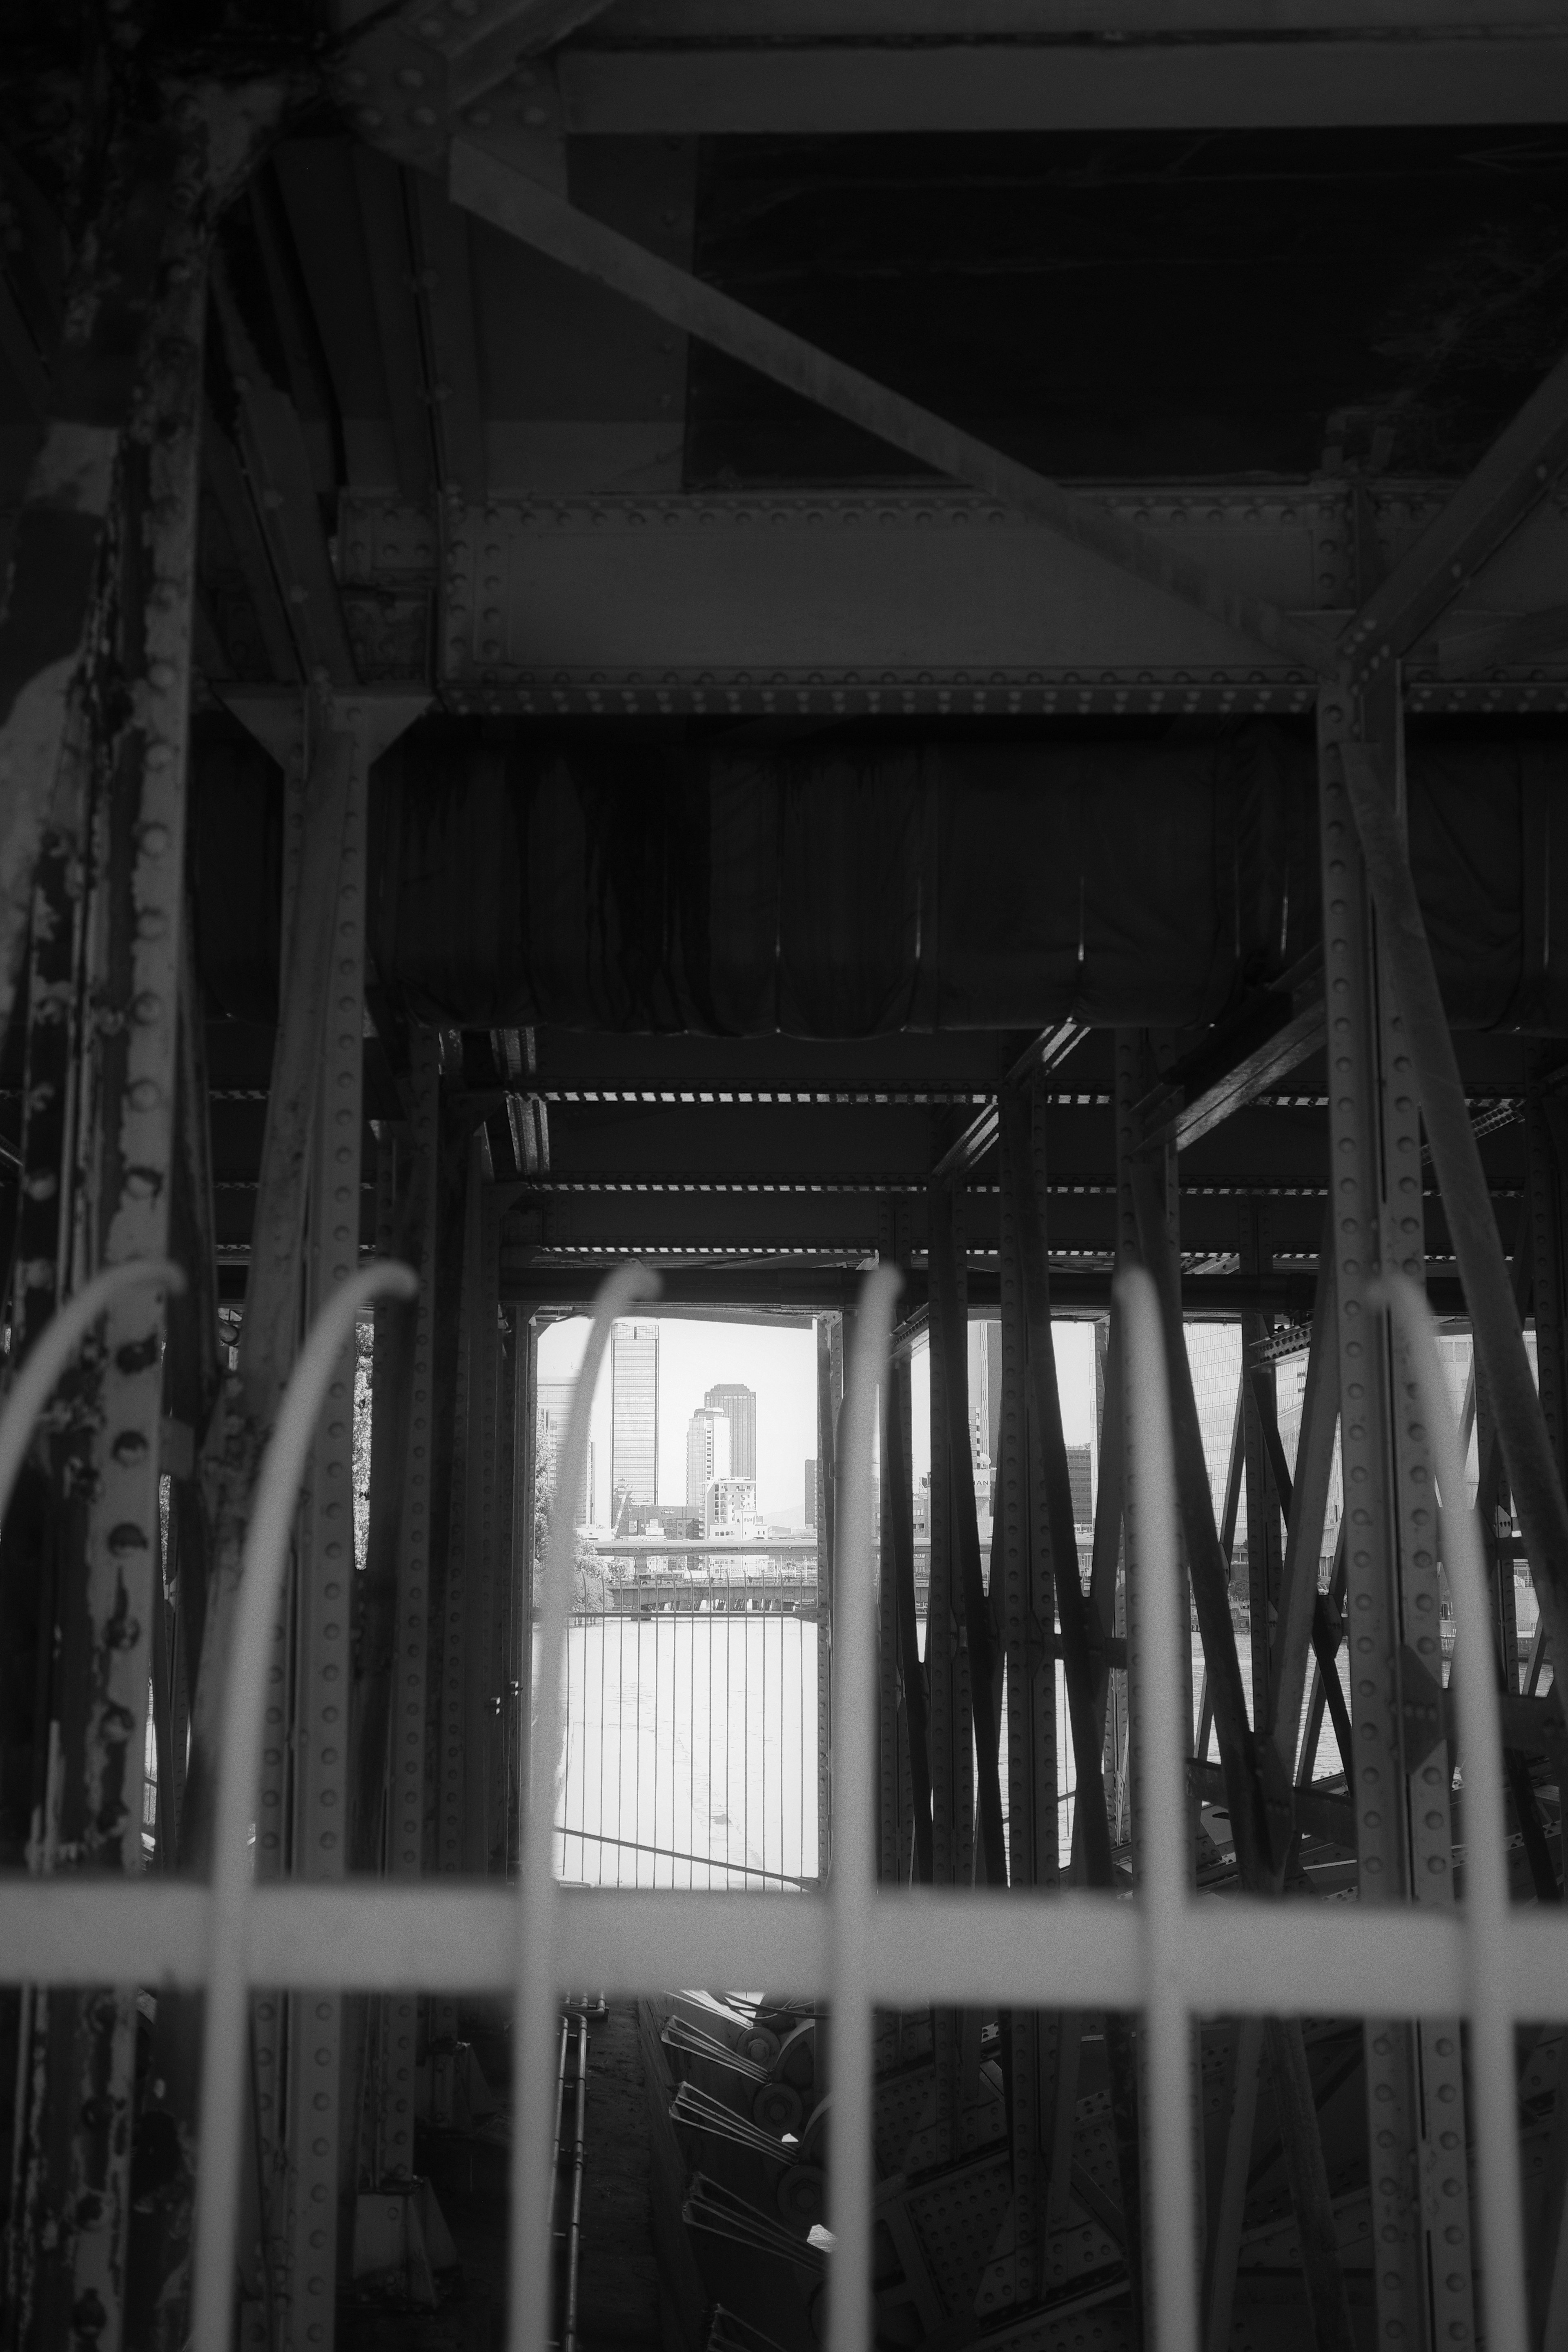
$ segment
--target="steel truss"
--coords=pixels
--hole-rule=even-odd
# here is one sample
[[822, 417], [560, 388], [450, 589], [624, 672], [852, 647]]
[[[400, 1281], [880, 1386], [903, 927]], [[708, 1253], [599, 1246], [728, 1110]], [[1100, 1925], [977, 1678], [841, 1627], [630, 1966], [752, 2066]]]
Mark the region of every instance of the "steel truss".
[[[1073, 1223], [1045, 1153], [1055, 1107], [1039, 1067], [948, 1088], [966, 1108], [994, 1097], [994, 1189], [977, 1181], [978, 1142], [939, 1163], [921, 1204], [858, 1183], [855, 1223], [750, 1194], [731, 1244], [908, 1266], [929, 1323], [931, 1414], [929, 1633], [915, 1639], [907, 1328], [885, 1396], [876, 1798], [884, 1878], [968, 1899], [1058, 1889], [1058, 1652], [1079, 1772], [1070, 1878], [1100, 1893], [1190, 1876], [1210, 1720], [1244, 1889], [1271, 1906], [1300, 1865], [1305, 1829], [1352, 1815], [1363, 1905], [1437, 1914], [1436, 1961], [1412, 1962], [1415, 2023], [1373, 2018], [1365, 2027], [1378, 2326], [1414, 2352], [1476, 2340], [1454, 1908], [1453, 1727], [1442, 1700], [1437, 1528], [1430, 1434], [1405, 1339], [1374, 1282], [1395, 1269], [1419, 1285], [1428, 1270], [1424, 1125], [1477, 1345], [1476, 1412], [1510, 1791], [1542, 1902], [1559, 1900], [1522, 1759], [1562, 1743], [1519, 1682], [1501, 1514], [1516, 1503], [1541, 1591], [1545, 1645], [1568, 1643], [1563, 1102], [1545, 1072], [1525, 1103], [1528, 1187], [1510, 1282], [1434, 981], [1401, 831], [1402, 730], [1406, 708], [1559, 709], [1566, 384], [1555, 374], [1458, 497], [1390, 489], [1374, 517], [1387, 579], [1355, 569], [1351, 499], [1068, 492], [798, 343], [596, 226], [516, 167], [470, 146], [455, 159], [464, 202], [979, 487], [887, 506], [893, 528], [868, 533], [875, 501], [767, 501], [769, 562], [790, 576], [753, 638], [725, 635], [711, 549], [744, 564], [759, 503], [602, 501], [505, 510], [473, 503], [472, 438], [452, 430], [437, 684], [455, 709], [804, 711], [1317, 709], [1324, 912], [1323, 996], [1292, 1009], [1301, 1033], [1190, 1101], [1167, 1099], [1141, 1040], [1118, 1037], [1114, 1165], [1094, 1217]], [[42, 1582], [37, 1815], [4, 1857], [44, 1879], [210, 1866], [213, 1802], [242, 1539], [261, 1454], [306, 1321], [356, 1266], [362, 1249], [366, 863], [372, 762], [429, 698], [365, 690], [338, 592], [435, 578], [437, 533], [368, 500], [345, 508], [341, 582], [298, 486], [310, 479], [288, 404], [274, 395], [226, 283], [215, 288], [230, 362], [243, 363], [236, 431], [302, 680], [280, 695], [231, 700], [285, 766], [290, 845], [280, 1015], [257, 1197], [244, 1326], [217, 1403], [207, 1108], [185, 935], [185, 763], [195, 626], [194, 538], [211, 220], [280, 102], [259, 84], [228, 112], [179, 99], [168, 122], [141, 127], [112, 157], [0, 626], [0, 1017], [27, 956], [26, 1119], [13, 1301], [19, 1360], [55, 1309], [102, 1266], [175, 1253], [205, 1319], [132, 1301], [116, 1307], [63, 1391], [33, 1469], [26, 1516], [7, 1524], [4, 1622], [22, 1576]], [[508, 1225], [523, 1195], [495, 1183], [454, 1056], [460, 1041], [416, 1030], [397, 1069], [405, 1091], [377, 1145], [376, 1237], [418, 1265], [413, 1314], [378, 1309], [369, 1552], [354, 1623], [353, 1361], [345, 1350], [314, 1447], [268, 1662], [257, 1828], [254, 2137], [240, 2253], [246, 2340], [281, 2352], [328, 2345], [352, 2248], [338, 2222], [363, 2195], [407, 2193], [421, 2051], [457, 2029], [418, 1969], [450, 1957], [437, 1932], [395, 1966], [361, 1920], [343, 1948], [373, 2001], [291, 1979], [286, 1922], [316, 1935], [352, 1868], [389, 1882], [374, 1919], [410, 1918], [437, 1873], [502, 1877], [515, 1862], [529, 1747], [535, 1330], [531, 1311], [571, 1295]], [[159, 2307], [176, 2338], [197, 2149], [189, 2009], [202, 1899], [174, 1888], [116, 1953], [167, 1986], [154, 2044], [173, 2056], [135, 2110], [136, 1995], [53, 1962], [22, 1998], [8, 2301], [18, 2347], [52, 2346], [74, 2332], [113, 2352]], [[1275, 1423], [1268, 1288], [1282, 1245], [1302, 1239], [1278, 1204], [1239, 1251], [1249, 1354], [1227, 1503], [1216, 1526], [1181, 1335], [1184, 1242], [1210, 1243], [1195, 1187], [1184, 1205], [1174, 1150], [1291, 1067], [1299, 1045], [1327, 1043], [1328, 1171], [1300, 1211], [1311, 1353], [1293, 1465]], [[1143, 1676], [1156, 1588], [1113, 1324], [1094, 1558], [1087, 1590], [1078, 1566], [1050, 1323], [1053, 1250], [1153, 1275], [1163, 1308], [1186, 1585], [1205, 1654], [1205, 1711], [1187, 1790], [1150, 1791]], [[1084, 2013], [1028, 2007], [1044, 1972], [1015, 1964], [985, 2307], [1027, 2315], [1043, 2294], [1050, 2235], [1084, 2189], [1076, 2164]], [[1321, 2341], [1350, 2337], [1313, 2089], [1300, 2024], [1249, 2021], [1226, 2058], [1222, 2144], [1205, 2169], [1205, 2330], [1226, 2340], [1262, 2068], [1267, 2063], [1313, 2320]], [[871, 549], [858, 596], [971, 548], [981, 614], [1074, 614], [1081, 635], [1050, 668], [949, 640], [905, 677], [871, 626], [837, 667], [767, 648], [820, 597], [823, 568]], [[847, 1267], [818, 1323], [819, 1853], [831, 1886], [841, 1528], [865, 1505], [838, 1473], [847, 1360], [857, 1341]], [[1106, 1988], [1113, 2199], [1137, 2322], [1142, 2309], [1147, 2151], [1158, 2094], [1133, 2005], [1163, 1997], [1122, 1949]], [[952, 1934], [941, 1948], [931, 2159], [975, 2182], [984, 1991]], [[981, 1559], [965, 1383], [964, 1327], [984, 1291], [1004, 1348], [995, 1544]], [[134, 2127], [160, 2107], [174, 2136], [172, 2187], [139, 2285], [128, 2265]], [[1561, 2127], [1531, 2269], [1539, 2320], [1568, 2311]], [[447, 1893], [475, 1927], [468, 1983], [506, 1984], [514, 1926], [494, 1897]], [[1245, 1480], [1252, 1545], [1249, 1709], [1227, 1607], [1237, 1493]], [[640, 551], [657, 537], [702, 622], [655, 643]], [[713, 1198], [583, 1245], [679, 1248], [713, 1226]], [[1303, 1786], [1347, 1649], [1351, 1700], [1341, 1730], [1344, 1790]], [[1346, 1470], [1347, 1530], [1332, 1584], [1315, 1588], [1336, 1421]], [[815, 1899], [797, 1906], [779, 1965], [823, 1964]], [[30, 667], [21, 606], [47, 605], [58, 656]], [[883, 1997], [926, 1997], [918, 1960], [878, 1963]], [[142, 1757], [152, 1690], [157, 1805], [148, 1811]], [[1520, 1323], [1531, 1301], [1541, 1352], [1537, 1402]], [[582, 614], [593, 609], [610, 651], [582, 659]]]

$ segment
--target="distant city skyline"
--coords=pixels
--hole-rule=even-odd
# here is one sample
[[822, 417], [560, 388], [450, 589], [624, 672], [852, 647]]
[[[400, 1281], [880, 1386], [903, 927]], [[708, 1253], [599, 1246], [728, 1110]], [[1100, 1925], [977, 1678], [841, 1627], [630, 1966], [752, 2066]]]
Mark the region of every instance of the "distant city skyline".
[[[686, 1490], [686, 1437], [690, 1416], [719, 1391], [735, 1385], [750, 1391], [755, 1399], [757, 1512], [765, 1523], [799, 1528], [806, 1525], [805, 1465], [817, 1452], [815, 1337], [810, 1326], [777, 1328], [643, 1316], [626, 1321], [658, 1332], [658, 1493], [661, 1507], [679, 1510]], [[1095, 1430], [1094, 1325], [1087, 1318], [1053, 1324], [1066, 1443], [1093, 1444]], [[612, 1402], [614, 1345], [612, 1340], [595, 1402], [592, 1428], [596, 1452], [596, 1480], [590, 1517], [595, 1526], [609, 1524], [612, 1492]], [[590, 1330], [587, 1318], [573, 1317], [552, 1325], [540, 1334], [539, 1380], [573, 1383]], [[929, 1357], [921, 1345], [912, 1359], [912, 1480], [917, 1488], [930, 1469]], [[971, 1345], [984, 1351], [988, 1388], [992, 1342], [979, 1339]]]

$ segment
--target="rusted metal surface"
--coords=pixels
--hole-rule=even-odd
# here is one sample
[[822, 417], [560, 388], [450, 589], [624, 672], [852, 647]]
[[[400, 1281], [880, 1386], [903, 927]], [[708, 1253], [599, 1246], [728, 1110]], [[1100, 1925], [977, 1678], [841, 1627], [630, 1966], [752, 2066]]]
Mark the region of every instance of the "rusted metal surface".
[[81, 226], [66, 290], [63, 332], [50, 375], [48, 418], [14, 532], [8, 592], [0, 623], [0, 1034], [9, 1020], [28, 928], [35, 867], [70, 728], [90, 616], [105, 587], [105, 543], [117, 506], [127, 440], [145, 450], [148, 396], [175, 391], [163, 372], [180, 365], [162, 330], [204, 279], [206, 244], [217, 208], [247, 172], [258, 142], [279, 119], [287, 92], [279, 82], [260, 82], [245, 89], [171, 90], [164, 113], [152, 121], [128, 109], [105, 160], [100, 196]]
[[[83, 239], [49, 429], [18, 540], [8, 619], [0, 635], [5, 746], [53, 821], [33, 900], [39, 920], [32, 969], [38, 986], [30, 1249], [21, 1287], [25, 1329], [101, 1266], [167, 1252], [175, 1176], [187, 727], [205, 262], [216, 204], [253, 149], [256, 109], [185, 95], [160, 125], [127, 132], [114, 153], [103, 210]], [[162, 1311], [143, 1293], [112, 1310], [65, 1390], [49, 1448], [58, 1503], [48, 1757], [28, 1858], [37, 1871], [142, 1868], [142, 1764], [154, 1612], [162, 1609], [158, 1485], [163, 1370]], [[124, 2326], [135, 2003], [125, 1989], [78, 1996], [40, 1990], [30, 2003], [10, 2270], [18, 2343], [120, 2345]], [[10, 813], [0, 948], [0, 1019], [15, 976], [14, 920], [32, 878], [26, 793], [0, 792]]]

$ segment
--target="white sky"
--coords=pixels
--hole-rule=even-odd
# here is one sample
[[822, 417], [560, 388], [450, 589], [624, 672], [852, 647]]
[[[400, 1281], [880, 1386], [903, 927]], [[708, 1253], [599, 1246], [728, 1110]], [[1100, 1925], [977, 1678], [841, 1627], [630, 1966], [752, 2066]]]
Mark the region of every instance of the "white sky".
[[[660, 1318], [659, 1500], [673, 1506], [685, 1502], [687, 1423], [709, 1387], [726, 1381], [743, 1381], [757, 1392], [758, 1507], [764, 1519], [795, 1526], [805, 1523], [804, 1465], [816, 1454], [816, 1344], [814, 1331]], [[1053, 1326], [1067, 1444], [1092, 1443], [1095, 1409], [1093, 1324], [1057, 1321]], [[540, 1379], [573, 1379], [580, 1367], [590, 1328], [588, 1318], [573, 1318], [547, 1328], [539, 1339]], [[593, 1411], [592, 1437], [595, 1447], [594, 1521], [603, 1524], [610, 1510], [611, 1362], [607, 1349]], [[921, 1346], [912, 1364], [913, 1469], [917, 1480], [930, 1469], [928, 1356]]]

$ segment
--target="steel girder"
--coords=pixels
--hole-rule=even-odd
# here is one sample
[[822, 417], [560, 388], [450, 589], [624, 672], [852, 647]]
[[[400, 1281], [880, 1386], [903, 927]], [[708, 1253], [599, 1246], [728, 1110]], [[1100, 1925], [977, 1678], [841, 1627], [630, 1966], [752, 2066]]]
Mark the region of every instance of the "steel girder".
[[[342, 502], [343, 593], [348, 599], [417, 598], [438, 605], [437, 689], [448, 709], [485, 713], [626, 715], [689, 712], [767, 718], [967, 714], [996, 717], [1308, 711], [1318, 682], [1309, 667], [1264, 653], [1231, 628], [1118, 572], [999, 502], [933, 490], [502, 499], [468, 509], [440, 535], [422, 510], [356, 492]], [[1247, 486], [1155, 485], [1087, 490], [1084, 497], [1170, 551], [1337, 632], [1355, 614], [1355, 526], [1350, 484], [1326, 480]], [[1568, 709], [1568, 641], [1502, 666], [1487, 634], [1568, 600], [1568, 498], [1560, 487], [1539, 503], [1477, 576], [1464, 580], [1407, 661], [1405, 689], [1415, 713]], [[1385, 563], [1405, 564], [1448, 505], [1453, 483], [1408, 479], [1368, 493], [1371, 527]]]
[[[164, 122], [122, 128], [79, 261], [72, 324], [51, 388], [52, 416], [18, 530], [0, 655], [0, 1024], [8, 1013], [20, 940], [32, 931], [24, 1218], [13, 1312], [24, 1349], [63, 1298], [109, 1264], [168, 1256], [183, 1140], [176, 1136], [184, 939], [186, 773], [203, 335], [212, 217], [258, 127], [252, 109], [182, 101]], [[165, 1316], [154, 1293], [111, 1310], [65, 1389], [49, 1447], [52, 1572], [43, 1584], [40, 1788], [28, 1860], [38, 1872], [143, 1869], [143, 1759], [154, 1622], [164, 1608], [159, 1501]], [[24, 2001], [8, 2267], [8, 2304], [19, 2345], [50, 2345], [83, 2326], [110, 2352], [125, 2330], [137, 2006], [133, 1989], [37, 1989]], [[14, 1538], [6, 1576], [28, 1566]]]
[[[1401, 718], [1396, 677], [1367, 704], [1332, 694], [1320, 709], [1321, 797], [1332, 1151], [1332, 1201], [1346, 1509], [1347, 1609], [1361, 1900], [1453, 1904], [1448, 1748], [1410, 1748], [1402, 1699], [1413, 1666], [1440, 1680], [1436, 1544], [1429, 1441], [1408, 1405], [1405, 1380], [1385, 1313], [1370, 1290], [1378, 1265], [1391, 1261], [1419, 1283], [1425, 1271], [1418, 1116], [1408, 1041], [1375, 957], [1377, 935], [1343, 772], [1346, 753], [1369, 738], [1381, 741], [1392, 781], [1399, 775]], [[1459, 2035], [1456, 2025], [1374, 2021], [1366, 2025], [1369, 2148], [1380, 2333], [1415, 2347], [1473, 2341], [1475, 2322]]]

